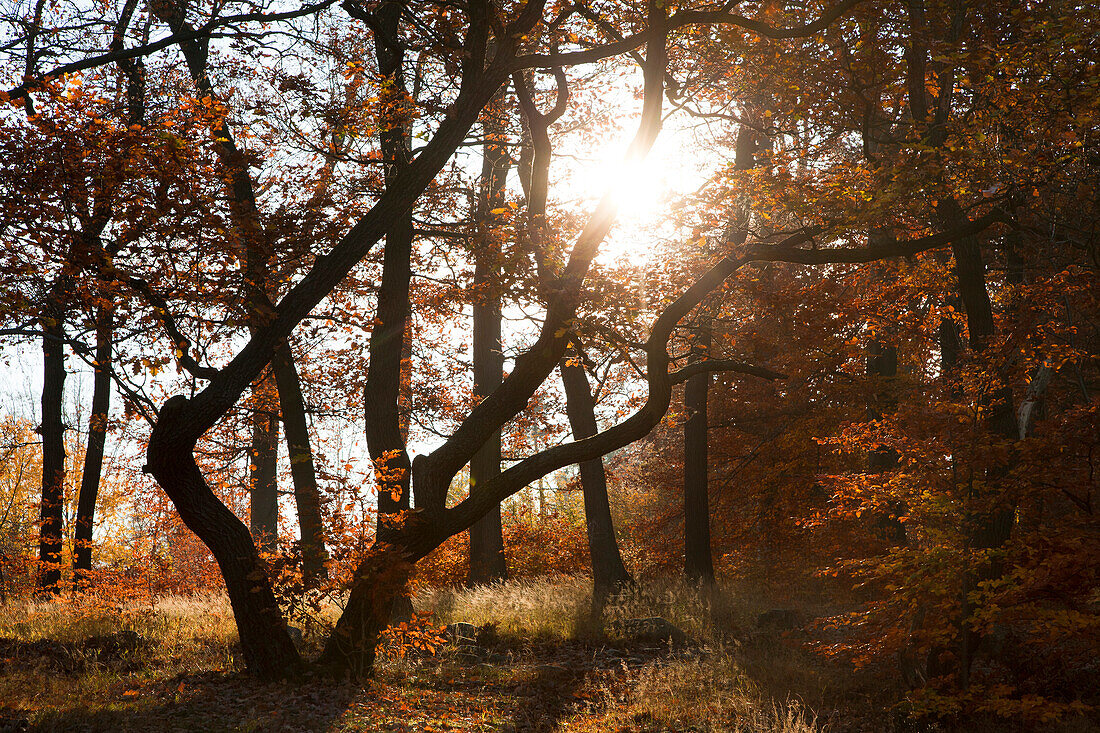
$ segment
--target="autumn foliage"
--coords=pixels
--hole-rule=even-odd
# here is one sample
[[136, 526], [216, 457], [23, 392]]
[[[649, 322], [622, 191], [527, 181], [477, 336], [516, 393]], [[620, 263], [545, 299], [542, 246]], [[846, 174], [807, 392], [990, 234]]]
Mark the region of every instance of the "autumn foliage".
[[[674, 575], [727, 585], [801, 619], [788, 641], [830, 664], [891, 681], [898, 713], [953, 724], [1004, 718], [1030, 725], [1096, 717], [1100, 639], [1100, 526], [1096, 519], [1100, 370], [1100, 200], [1100, 13], [1088, 4], [862, 0], [788, 2], [321, 2], [299, 6], [130, 0], [101, 7], [12, 7], [0, 16], [0, 604], [9, 598], [130, 602], [225, 592], [237, 626], [243, 667], [261, 679], [297, 678], [311, 668], [342, 679], [370, 677], [378, 654], [434, 655], [446, 637], [409, 599], [471, 582], [593, 576], [589, 621], [599, 630], [616, 595]], [[752, 633], [714, 613], [710, 632], [723, 643]], [[304, 655], [291, 627], [319, 646]]]

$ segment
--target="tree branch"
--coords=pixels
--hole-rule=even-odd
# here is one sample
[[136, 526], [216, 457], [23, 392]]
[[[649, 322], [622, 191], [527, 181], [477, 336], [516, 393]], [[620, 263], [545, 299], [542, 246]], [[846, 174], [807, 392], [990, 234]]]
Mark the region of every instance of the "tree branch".
[[6, 97], [13, 101], [28, 97], [29, 93], [49, 80], [71, 73], [90, 69], [135, 58], [146, 56], [176, 44], [197, 40], [209, 36], [217, 30], [234, 24], [254, 22], [267, 23], [292, 19], [316, 13], [334, 4], [338, 0], [322, 0], [295, 10], [276, 13], [246, 13], [219, 18], [215, 17], [197, 28], [172, 33], [164, 38], [127, 49], [121, 48], [112, 40], [112, 47], [102, 53], [55, 67], [49, 71], [26, 80], [21, 84], [6, 91]]
[[771, 380], [786, 379], [787, 375], [764, 367], [737, 360], [721, 359], [709, 359], [692, 363], [668, 375], [672, 384], [680, 384], [698, 373], [717, 372], [735, 372]]

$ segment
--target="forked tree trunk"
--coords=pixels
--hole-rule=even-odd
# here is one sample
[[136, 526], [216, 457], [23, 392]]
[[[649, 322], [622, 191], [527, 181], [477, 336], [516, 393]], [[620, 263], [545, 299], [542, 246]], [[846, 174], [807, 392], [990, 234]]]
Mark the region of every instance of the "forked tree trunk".
[[377, 642], [381, 633], [391, 621], [392, 612], [399, 598], [402, 598], [413, 566], [402, 554], [398, 548], [384, 543], [377, 543], [370, 551], [370, 555], [358, 568], [345, 609], [327, 642], [317, 664], [337, 678], [363, 679], [371, 676]]
[[85, 456], [75, 523], [73, 568], [74, 572], [74, 585], [81, 590], [89, 587], [92, 562], [92, 540], [96, 505], [101, 478], [109, 413], [111, 392], [110, 368], [112, 359], [113, 311], [108, 306], [99, 309], [96, 325], [96, 350], [88, 441]]
[[308, 587], [327, 574], [325, 563], [328, 557], [325, 545], [319, 493], [299, 377], [289, 344], [284, 342], [276, 349], [271, 363], [277, 385], [284, 434], [287, 446], [301, 538], [303, 579]]
[[[610, 509], [605, 472], [602, 457], [579, 463], [584, 503], [587, 535], [593, 575], [593, 595], [592, 612], [595, 617], [601, 612], [609, 596], [624, 587], [633, 584], [633, 579], [625, 567], [617, 541]], [[566, 409], [574, 439], [581, 440], [597, 434], [598, 428], [595, 416], [595, 405], [578, 348], [559, 364], [566, 397]]]
[[44, 306], [42, 318], [43, 387], [41, 396], [42, 420], [39, 430], [42, 440], [42, 460], [39, 551], [40, 569], [37, 588], [42, 595], [53, 595], [58, 592], [61, 578], [62, 532], [64, 501], [65, 459], [63, 412], [63, 401], [65, 374], [64, 351], [64, 306], [55, 291], [51, 291]]
[[[710, 584], [715, 581], [710, 536], [710, 513], [708, 491], [708, 428], [707, 424], [708, 392], [711, 377], [708, 371], [689, 377], [684, 390], [684, 402], [689, 414], [684, 430], [684, 520], [685, 542], [685, 575], [691, 580]], [[697, 362], [705, 359], [711, 343], [710, 317], [704, 314], [701, 332], [692, 345], [690, 361]]]
[[[248, 668], [264, 678], [293, 674], [301, 664], [278, 610], [267, 574], [243, 523], [209, 490], [192, 456], [197, 440], [224, 415], [261, 371], [273, 348], [339, 281], [393, 222], [388, 213], [398, 216], [408, 210], [461, 143], [474, 122], [475, 115], [505, 80], [511, 56], [495, 58], [477, 80], [464, 86], [455, 103], [455, 117], [445, 123], [408, 168], [414, 172], [383, 194], [375, 208], [281, 301], [275, 321], [257, 333], [227, 367], [210, 376], [210, 384], [190, 400], [179, 395], [168, 400], [161, 409], [149, 440], [148, 468], [172, 500], [184, 521], [213, 552], [224, 574]], [[667, 408], [669, 391], [665, 348], [672, 323], [682, 317], [698, 293], [739, 265], [725, 261], [666, 310], [650, 338], [659, 340], [660, 348], [647, 343], [647, 356], [654, 369], [649, 400], [631, 422], [570, 454], [544, 452], [507, 477], [487, 486], [481, 501], [469, 499], [450, 510], [443, 508], [447, 486], [488, 434], [519, 412], [564, 354], [566, 343], [561, 328], [572, 318], [581, 277], [611, 225], [607, 198], [574, 248], [576, 276], [565, 280], [566, 292], [553, 300], [538, 341], [501, 389], [475, 408], [447, 442], [428, 456], [419, 457], [414, 469], [418, 512], [401, 528], [398, 548], [376, 547], [357, 574], [348, 603], [322, 658], [333, 669], [368, 675], [378, 634], [387, 617], [395, 590], [404, 587], [411, 564], [470, 524], [490, 506], [550, 471], [616, 449], [648, 432]], [[648, 1], [650, 23], [662, 31], [657, 42], [647, 43], [643, 120], [631, 150], [648, 151], [659, 128], [665, 62], [663, 8], [656, 0]], [[484, 51], [488, 23], [474, 21], [472, 59]], [[539, 14], [525, 13], [510, 28], [521, 33], [531, 29]], [[517, 42], [513, 35], [501, 40], [512, 54]], [[479, 4], [472, 4], [474, 14], [486, 10]], [[399, 560], [391, 555], [404, 548]]]

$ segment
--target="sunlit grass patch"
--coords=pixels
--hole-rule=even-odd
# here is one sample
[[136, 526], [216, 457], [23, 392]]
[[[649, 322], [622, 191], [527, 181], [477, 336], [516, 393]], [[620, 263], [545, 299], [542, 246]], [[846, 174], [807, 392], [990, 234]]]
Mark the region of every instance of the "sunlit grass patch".
[[413, 600], [418, 610], [432, 611], [436, 621], [442, 624], [464, 622], [479, 626], [494, 624], [499, 633], [511, 635], [526, 635], [538, 637], [569, 638], [575, 636], [581, 619], [587, 612], [591, 594], [590, 581], [584, 578], [566, 576], [510, 581], [471, 588], [439, 588], [422, 590]]
[[95, 715], [122, 705], [129, 709], [141, 708], [144, 697], [136, 689], [183, 674], [238, 668], [237, 632], [227, 598], [220, 595], [193, 597], [166, 597], [153, 603], [112, 604], [108, 599], [91, 595], [59, 598], [51, 601], [13, 600], [0, 606], [0, 643], [4, 644], [0, 662], [0, 698], [7, 707], [28, 712], [30, 722], [49, 729], [57, 715]]

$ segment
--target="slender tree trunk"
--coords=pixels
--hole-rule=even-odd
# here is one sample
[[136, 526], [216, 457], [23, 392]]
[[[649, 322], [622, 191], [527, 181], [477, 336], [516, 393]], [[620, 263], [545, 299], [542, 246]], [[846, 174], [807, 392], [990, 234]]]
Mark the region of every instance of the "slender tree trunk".
[[[685, 524], [685, 574], [689, 579], [709, 584], [715, 582], [710, 535], [710, 516], [708, 490], [708, 446], [707, 407], [710, 372], [702, 372], [689, 378], [684, 388], [684, 400], [689, 416], [684, 428], [684, 502]], [[697, 362], [705, 359], [711, 343], [711, 327], [709, 315], [703, 314], [701, 332], [692, 345], [690, 361]]]
[[40, 536], [39, 547], [41, 568], [38, 579], [38, 589], [41, 594], [52, 595], [58, 593], [61, 577], [62, 533], [66, 452], [64, 445], [63, 402], [65, 374], [64, 351], [64, 306], [54, 290], [47, 297], [42, 316], [43, 337], [42, 344], [43, 355], [42, 422], [39, 430], [42, 440], [42, 489], [40, 513]]
[[[709, 477], [707, 407], [711, 376], [709, 372], [702, 372], [688, 379], [684, 389], [685, 406], [690, 414], [684, 428], [684, 500], [685, 522], [685, 574], [689, 579], [711, 584], [715, 581], [710, 534], [710, 519], [708, 481]], [[738, 171], [749, 171], [755, 166], [755, 153], [760, 144], [758, 133], [748, 125], [741, 125], [736, 138], [734, 168]], [[692, 345], [689, 361], [695, 362], [706, 358], [712, 342], [712, 313], [705, 308], [700, 308], [700, 334]], [[740, 216], [742, 220], [732, 233], [730, 240], [735, 246], [745, 243], [751, 210], [747, 201], [741, 207]]]
[[[507, 151], [501, 142], [504, 134], [500, 108], [503, 95], [499, 95], [488, 107], [483, 127], [486, 140], [483, 150], [482, 188], [478, 216], [478, 250], [475, 254], [473, 325], [473, 353], [474, 393], [476, 398], [485, 398], [502, 383], [504, 365], [501, 340], [501, 299], [497, 284], [501, 246], [493, 212], [504, 205], [505, 184], [510, 161]], [[470, 559], [469, 584], [474, 585], [503, 580], [507, 574], [503, 543], [501, 514], [499, 506], [470, 527]], [[473, 457], [470, 463], [470, 493], [477, 492], [479, 485], [500, 474], [501, 454], [501, 435], [498, 429]]]
[[[384, 542], [390, 542], [394, 533], [393, 517], [410, 508], [411, 466], [405, 440], [405, 431], [400, 409], [403, 396], [402, 379], [411, 310], [410, 292], [411, 266], [414, 236], [412, 213], [408, 212], [397, 219], [387, 232], [375, 323], [370, 340], [370, 359], [364, 396], [365, 412], [365, 433], [370, 455], [375, 464], [378, 487], [377, 537]], [[382, 151], [386, 186], [392, 185], [411, 160], [410, 144], [411, 122], [404, 64], [404, 49], [400, 44], [400, 19], [404, 2], [381, 4], [371, 15], [362, 18], [378, 27], [373, 37], [380, 74], [389, 81], [384, 87], [381, 107], [383, 120], [379, 130], [379, 143]]]
[[96, 504], [101, 478], [109, 413], [111, 392], [110, 367], [112, 361], [113, 311], [111, 307], [100, 307], [96, 324], [96, 350], [88, 441], [79, 493], [74, 536], [74, 585], [81, 589], [86, 589], [90, 582], [89, 574], [92, 566], [92, 539]]
[[[961, 238], [952, 245], [960, 297], [966, 310], [969, 349], [980, 362], [987, 359], [987, 350], [995, 333], [991, 302], [985, 280], [985, 267], [979, 242], [975, 236]], [[989, 492], [999, 491], [1001, 482], [1008, 473], [1009, 466], [1005, 464], [987, 465], [979, 484], [973, 483], [969, 498], [977, 507], [967, 518], [967, 545], [974, 550], [994, 550], [1003, 546], [1010, 537], [1015, 517], [1015, 505], [999, 505], [998, 497]], [[999, 559], [989, 558], [964, 577], [962, 637], [958, 666], [959, 682], [964, 689], [968, 686], [969, 672], [982, 635], [969, 624], [972, 610], [969, 600], [970, 593], [982, 583], [1000, 578], [1003, 568]], [[984, 428], [991, 434], [1015, 442], [1018, 434], [1012, 392], [1007, 385], [1001, 384], [988, 391], [981, 401], [985, 412]], [[940, 211], [948, 225], [955, 225], [964, 215], [952, 198], [940, 204]], [[999, 381], [999, 375], [987, 373], [992, 367], [986, 363], [987, 378]]]
[[301, 537], [304, 582], [309, 586], [327, 574], [325, 563], [328, 557], [325, 545], [320, 499], [299, 377], [289, 344], [284, 342], [274, 353], [272, 365], [277, 385], [285, 439], [287, 446]]
[[[587, 535], [593, 574], [593, 615], [601, 611], [609, 595], [625, 586], [631, 585], [633, 581], [623, 562], [617, 541], [610, 509], [603, 459], [597, 458], [579, 464], [584, 503]], [[566, 409], [574, 439], [579, 440], [595, 435], [598, 431], [594, 410], [595, 406], [578, 348], [577, 352], [561, 362], [559, 366], [566, 395]]]
[[278, 535], [278, 496], [277, 475], [278, 417], [271, 402], [271, 377], [267, 374], [254, 386], [255, 408], [253, 415], [253, 432], [250, 453], [249, 485], [250, 505], [250, 529], [257, 547], [264, 553], [274, 552]]
[[391, 517], [410, 508], [410, 459], [406, 448], [399, 408], [402, 383], [403, 348], [410, 306], [411, 253], [413, 236], [411, 218], [403, 217], [387, 234], [375, 327], [370, 338], [370, 361], [364, 397], [365, 405], [365, 430], [369, 452], [378, 469], [378, 536], [383, 539], [387, 534]]
[[[503, 360], [501, 349], [499, 299], [490, 297], [491, 303], [475, 304], [473, 333], [474, 391], [476, 397], [486, 397], [502, 382]], [[502, 580], [507, 574], [503, 543], [501, 511], [499, 505], [470, 527], [470, 557], [469, 584], [476, 585]], [[501, 435], [498, 429], [470, 460], [470, 492], [474, 495], [480, 485], [499, 474], [501, 461]], [[478, 263], [475, 273], [475, 280], [483, 284], [487, 281], [487, 266]]]

